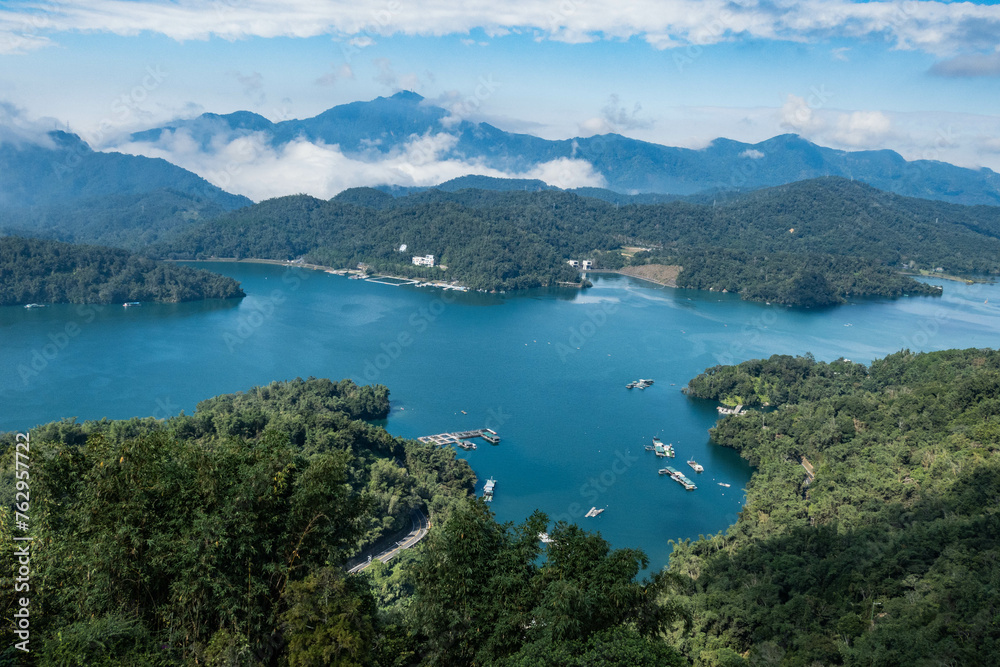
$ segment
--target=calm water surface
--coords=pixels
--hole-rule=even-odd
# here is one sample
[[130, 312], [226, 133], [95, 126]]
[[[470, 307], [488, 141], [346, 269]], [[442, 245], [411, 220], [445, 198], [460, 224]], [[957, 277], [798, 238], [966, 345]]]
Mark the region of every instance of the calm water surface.
[[[998, 347], [1000, 327], [1000, 286], [944, 282], [944, 297], [861, 302], [821, 311], [803, 311], [743, 302], [733, 295], [670, 289], [619, 276], [596, 275], [591, 290], [538, 290], [516, 296], [473, 294], [375, 284], [317, 272], [264, 265], [219, 263], [205, 267], [241, 280], [248, 295], [243, 301], [122, 307], [54, 306], [42, 309], [0, 308], [0, 430], [24, 429], [60, 418], [122, 418], [190, 412], [199, 400], [276, 380], [313, 376], [383, 383], [391, 389], [392, 411], [385, 425], [395, 435], [407, 437], [491, 426], [503, 436], [501, 444], [463, 453], [482, 481], [491, 476], [498, 480], [494, 509], [499, 519], [521, 521], [536, 508], [600, 531], [615, 546], [644, 548], [654, 568], [666, 564], [670, 540], [719, 532], [736, 520], [752, 469], [732, 451], [711, 444], [706, 433], [717, 417], [714, 404], [687, 398], [679, 390], [705, 367], [774, 354], [814, 354], [820, 361], [844, 357], [865, 363], [901, 348], [929, 350], [957, 347]], [[691, 493], [656, 472], [664, 463], [642, 448], [655, 434], [674, 445], [678, 456], [672, 463], [693, 477], [699, 488]], [[656, 384], [645, 391], [624, 389], [627, 381], [652, 377]], [[608, 510], [595, 520], [581, 517], [592, 505]], [[698, 476], [684, 462], [692, 456], [706, 467]]]

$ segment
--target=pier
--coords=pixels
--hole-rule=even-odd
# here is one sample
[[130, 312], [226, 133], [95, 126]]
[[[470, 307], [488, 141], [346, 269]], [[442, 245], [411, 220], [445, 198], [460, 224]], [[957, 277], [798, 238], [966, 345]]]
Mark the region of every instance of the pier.
[[444, 433], [418, 437], [417, 440], [423, 443], [438, 446], [442, 446], [453, 444], [465, 448], [474, 449], [475, 445], [469, 446], [471, 443], [464, 443], [463, 441], [479, 437], [493, 444], [499, 444], [500, 438], [496, 431], [488, 428], [474, 430]]

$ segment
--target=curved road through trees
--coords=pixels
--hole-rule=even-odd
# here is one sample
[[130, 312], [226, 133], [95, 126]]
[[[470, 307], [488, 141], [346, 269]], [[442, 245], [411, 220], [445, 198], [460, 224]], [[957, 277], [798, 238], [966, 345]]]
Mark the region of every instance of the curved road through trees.
[[430, 526], [429, 520], [420, 509], [414, 509], [411, 515], [412, 525], [410, 533], [392, 547], [381, 551], [376, 554], [374, 549], [365, 550], [360, 556], [365, 560], [349, 569], [349, 573], [357, 573], [362, 571], [376, 560], [386, 563], [401, 551], [415, 545], [426, 536]]

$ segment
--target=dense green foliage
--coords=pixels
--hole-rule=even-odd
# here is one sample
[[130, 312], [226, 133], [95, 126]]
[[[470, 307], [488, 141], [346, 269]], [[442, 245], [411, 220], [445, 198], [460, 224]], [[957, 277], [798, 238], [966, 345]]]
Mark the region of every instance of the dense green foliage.
[[245, 296], [238, 282], [230, 278], [205, 271], [158, 261], [132, 254], [127, 251], [96, 246], [74, 245], [59, 242], [17, 237], [1, 237], [0, 242], [0, 306], [33, 303], [118, 303], [132, 301], [153, 301], [176, 302], [213, 298], [231, 298]]
[[[284, 197], [226, 214], [155, 247], [161, 255], [174, 258], [248, 257], [286, 260], [301, 256], [320, 264], [353, 269], [360, 261], [381, 272], [456, 280], [475, 289], [515, 289], [575, 279], [565, 260], [592, 258], [598, 268], [620, 268], [624, 261], [618, 251], [623, 244], [651, 248], [629, 260], [634, 263], [672, 263], [684, 266], [678, 285], [740, 292], [744, 298], [799, 305], [823, 305], [840, 302], [847, 296], [901, 296], [937, 292], [899, 273], [903, 268], [941, 269], [957, 273], [1000, 273], [1000, 208], [968, 207], [890, 195], [844, 179], [829, 178], [799, 183], [704, 204], [687, 201], [622, 206], [561, 191], [424, 191], [397, 198], [376, 190], [354, 189], [326, 202], [305, 196]], [[447, 271], [419, 269], [410, 264], [411, 255], [433, 254]]]
[[426, 664], [469, 665], [683, 665], [683, 661], [672, 649], [654, 638], [674, 619], [674, 608], [658, 603], [660, 594], [670, 589], [673, 578], [658, 574], [648, 581], [636, 582], [635, 577], [648, 562], [642, 552], [629, 549], [611, 550], [606, 540], [560, 521], [549, 534], [554, 541], [544, 549], [544, 562], [538, 563], [543, 550], [538, 534], [546, 529], [548, 518], [537, 512], [520, 525], [498, 524], [481, 501], [458, 506], [441, 529], [431, 534], [423, 553], [404, 570], [414, 589], [402, 621], [410, 626], [416, 650]]
[[677, 280], [680, 287], [720, 291], [739, 292], [744, 299], [809, 307], [819, 307], [843, 303], [849, 296], [871, 296], [898, 297], [906, 295], [941, 295], [941, 288], [919, 282], [886, 267], [876, 266], [864, 259], [826, 254], [812, 254], [802, 255], [784, 252], [756, 256], [748, 252], [719, 249], [700, 253], [689, 253], [682, 259], [683, 269]]
[[[677, 633], [682, 647], [697, 665], [740, 665], [745, 654], [749, 664], [964, 665], [1000, 663], [1000, 364], [1000, 352], [976, 349], [918, 354], [902, 351], [866, 367], [841, 360], [828, 364], [784, 356], [712, 369], [690, 383], [694, 396], [755, 404], [768, 400], [776, 411], [725, 417], [711, 433], [716, 443], [734, 448], [758, 468], [747, 490], [747, 503], [738, 520], [724, 535], [675, 545], [669, 571], [693, 579], [696, 591], [687, 603], [694, 623], [694, 634]], [[814, 479], [800, 463], [802, 456], [813, 467]]]
[[[31, 654], [14, 653], [10, 624], [0, 627], [0, 664], [49, 665], [478, 665], [576, 665], [681, 666], [685, 661], [660, 635], [682, 615], [677, 604], [662, 602], [683, 580], [661, 572], [642, 582], [635, 579], [648, 560], [639, 550], [614, 550], [599, 536], [560, 522], [551, 529], [552, 543], [543, 547], [537, 535], [549, 526], [545, 516], [537, 512], [521, 525], [499, 524], [483, 502], [469, 497], [474, 479], [468, 465], [449, 450], [397, 439], [361, 420], [386, 416], [389, 405], [385, 387], [312, 379], [280, 383], [203, 401], [191, 416], [77, 423], [67, 420], [42, 426], [31, 432]], [[388, 565], [375, 564], [363, 575], [345, 575], [343, 564], [361, 546], [399, 526], [380, 520], [407, 516], [414, 507], [428, 509], [435, 527], [420, 546]], [[7, 591], [17, 564], [13, 555], [13, 434], [0, 435], [0, 582]], [[5, 595], [0, 601], [4, 618], [12, 613], [14, 601]]]
[[0, 234], [28, 236], [69, 242], [102, 245], [136, 251], [158, 241], [172, 238], [191, 225], [214, 218], [233, 207], [224, 207], [210, 199], [169, 189], [162, 189], [140, 194], [113, 194], [71, 203], [29, 208], [0, 208]]
[[[366, 661], [373, 635], [373, 598], [360, 580], [346, 577], [339, 566], [361, 546], [408, 523], [410, 508], [425, 507], [436, 520], [443, 520], [452, 504], [472, 491], [473, 473], [453, 452], [397, 439], [361, 420], [386, 416], [389, 397], [384, 387], [311, 379], [270, 385], [201, 402], [195, 413], [166, 419], [54, 423], [32, 430], [30, 467], [32, 544], [31, 607], [32, 656], [38, 665], [279, 664], [359, 664]], [[13, 569], [11, 531], [14, 480], [13, 436], [0, 437], [3, 482], [0, 518], [5, 592]], [[5, 657], [13, 656], [11, 626], [5, 622], [0, 632]], [[7, 619], [13, 603], [6, 594], [0, 602]], [[316, 616], [330, 620], [318, 631]]]

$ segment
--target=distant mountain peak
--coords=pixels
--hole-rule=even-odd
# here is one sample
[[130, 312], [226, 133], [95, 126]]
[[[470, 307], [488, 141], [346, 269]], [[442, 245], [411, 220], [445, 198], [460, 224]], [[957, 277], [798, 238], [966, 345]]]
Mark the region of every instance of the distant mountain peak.
[[417, 93], [406, 90], [402, 90], [392, 95], [389, 99], [404, 102], [418, 103], [423, 101], [425, 98]]

